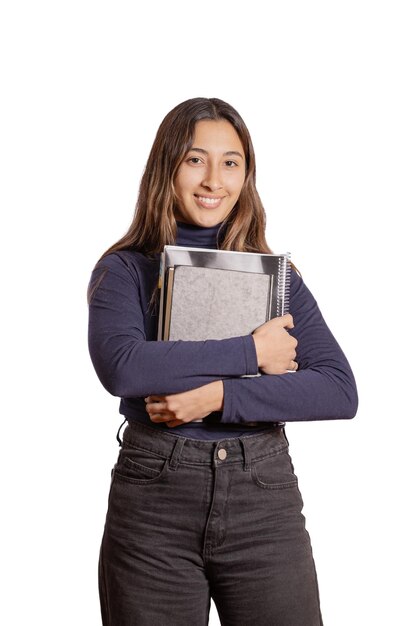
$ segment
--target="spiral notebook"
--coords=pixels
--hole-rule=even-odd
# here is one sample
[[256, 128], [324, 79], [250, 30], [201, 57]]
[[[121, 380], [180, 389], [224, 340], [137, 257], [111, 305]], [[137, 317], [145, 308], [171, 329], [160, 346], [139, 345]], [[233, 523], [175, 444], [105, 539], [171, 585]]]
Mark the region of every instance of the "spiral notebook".
[[288, 312], [289, 300], [289, 290], [291, 266], [289, 253], [278, 255], [193, 248], [182, 246], [165, 246], [161, 255], [160, 278], [159, 285], [161, 289], [158, 331], [158, 340], [192, 340], [221, 339], [249, 334], [271, 318], [283, 315]]
[[[249, 334], [271, 318], [281, 316], [288, 312], [291, 266], [289, 253], [279, 255], [192, 248], [181, 246], [165, 246], [161, 258], [159, 287], [161, 288], [158, 330], [158, 340], [192, 340], [221, 339]], [[245, 378], [260, 376], [259, 374], [241, 376]], [[204, 421], [198, 418], [194, 423]]]

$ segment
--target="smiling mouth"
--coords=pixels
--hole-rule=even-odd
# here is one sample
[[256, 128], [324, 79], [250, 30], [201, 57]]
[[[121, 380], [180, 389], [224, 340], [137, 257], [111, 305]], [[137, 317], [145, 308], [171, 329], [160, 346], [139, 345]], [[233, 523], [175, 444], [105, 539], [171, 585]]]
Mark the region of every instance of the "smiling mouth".
[[197, 199], [198, 204], [206, 208], [217, 208], [220, 204], [223, 198], [224, 197], [212, 197], [199, 195], [195, 195], [196, 201]]

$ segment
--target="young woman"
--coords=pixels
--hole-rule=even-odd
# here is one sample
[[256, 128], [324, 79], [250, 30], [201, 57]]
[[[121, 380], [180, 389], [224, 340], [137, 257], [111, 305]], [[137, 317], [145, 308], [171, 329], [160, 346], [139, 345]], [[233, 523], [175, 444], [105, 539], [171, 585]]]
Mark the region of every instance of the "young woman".
[[[166, 244], [251, 252], [272, 253], [265, 240], [265, 213], [255, 186], [255, 157], [249, 133], [237, 110], [219, 99], [194, 98], [180, 104], [165, 117], [157, 133], [141, 182], [134, 219], [126, 235], [103, 255], [93, 271], [89, 287], [89, 349], [96, 372], [107, 391], [121, 398], [120, 411], [127, 421], [118, 459], [113, 469], [105, 527], [100, 554], [99, 579], [102, 619], [105, 626], [207, 626], [210, 598], [214, 600], [223, 626], [314, 626], [322, 624], [315, 567], [302, 509], [303, 505], [284, 432], [284, 422], [354, 417], [357, 407], [356, 383], [344, 354], [325, 323], [316, 303], [297, 271], [292, 271], [289, 315], [270, 320], [246, 336], [204, 341], [157, 341], [159, 257]], [[261, 372], [259, 377], [241, 377]]]

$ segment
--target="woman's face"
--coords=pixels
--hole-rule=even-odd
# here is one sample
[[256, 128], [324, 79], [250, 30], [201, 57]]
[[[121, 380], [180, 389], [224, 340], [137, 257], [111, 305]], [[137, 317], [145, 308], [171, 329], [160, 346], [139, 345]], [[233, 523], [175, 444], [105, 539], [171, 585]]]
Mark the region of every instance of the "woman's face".
[[206, 227], [213, 226], [223, 221], [231, 212], [239, 197], [245, 178], [245, 156], [243, 147], [239, 137], [233, 126], [227, 120], [203, 120], [196, 123], [194, 140], [192, 146], [181, 164], [174, 183], [177, 199], [174, 215], [180, 221]]

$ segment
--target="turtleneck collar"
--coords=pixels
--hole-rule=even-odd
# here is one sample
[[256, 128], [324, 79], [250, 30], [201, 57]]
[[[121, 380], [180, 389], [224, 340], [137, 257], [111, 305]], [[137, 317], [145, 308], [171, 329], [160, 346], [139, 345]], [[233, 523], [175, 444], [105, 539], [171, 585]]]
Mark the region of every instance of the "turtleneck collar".
[[221, 243], [222, 237], [225, 233], [225, 227], [220, 234], [219, 232], [223, 223], [223, 222], [213, 226], [207, 227], [186, 223], [176, 220], [177, 228], [177, 234], [176, 245], [201, 248], [217, 249], [218, 245], [217, 238], [219, 234], [219, 244]]

